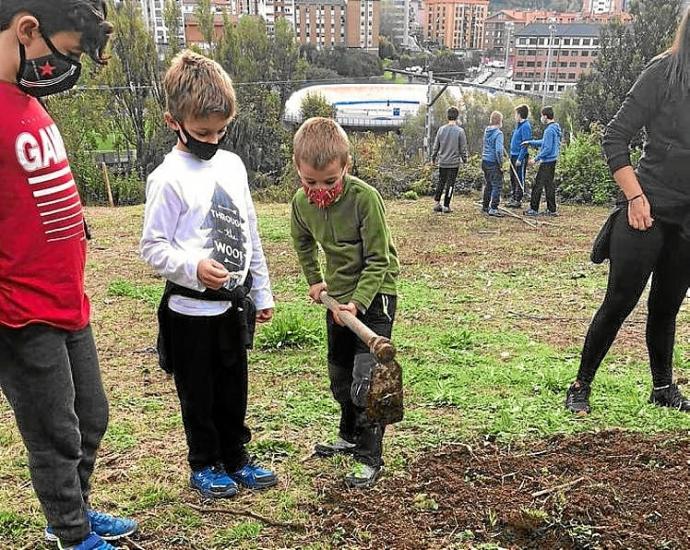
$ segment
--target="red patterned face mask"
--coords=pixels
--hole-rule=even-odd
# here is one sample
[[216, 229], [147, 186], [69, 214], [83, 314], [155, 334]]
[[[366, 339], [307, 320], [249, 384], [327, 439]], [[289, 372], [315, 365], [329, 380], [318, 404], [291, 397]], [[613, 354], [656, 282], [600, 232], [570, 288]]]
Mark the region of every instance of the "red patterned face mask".
[[315, 189], [304, 183], [302, 185], [304, 192], [311, 203], [322, 209], [328, 208], [330, 206], [340, 197], [344, 189], [344, 172], [337, 182], [330, 186], [323, 188]]

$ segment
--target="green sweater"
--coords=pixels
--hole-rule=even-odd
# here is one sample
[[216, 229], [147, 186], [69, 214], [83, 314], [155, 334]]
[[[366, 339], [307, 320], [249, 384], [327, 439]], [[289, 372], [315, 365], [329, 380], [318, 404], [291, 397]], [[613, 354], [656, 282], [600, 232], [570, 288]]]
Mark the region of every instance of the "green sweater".
[[302, 189], [298, 190], [292, 200], [291, 235], [301, 265], [310, 286], [324, 280], [317, 258], [317, 242], [325, 253], [326, 265], [325, 281], [330, 295], [342, 303], [352, 301], [368, 309], [377, 293], [396, 295], [396, 280], [400, 269], [396, 251], [385, 218], [385, 209], [382, 198], [375, 188], [352, 176], [346, 176], [343, 193], [335, 203], [326, 209], [321, 209], [310, 203]]

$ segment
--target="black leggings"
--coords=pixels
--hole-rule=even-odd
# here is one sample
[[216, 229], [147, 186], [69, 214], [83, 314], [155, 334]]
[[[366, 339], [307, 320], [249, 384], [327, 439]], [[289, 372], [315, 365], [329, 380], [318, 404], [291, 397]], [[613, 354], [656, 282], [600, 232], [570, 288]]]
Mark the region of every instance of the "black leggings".
[[610, 247], [610, 267], [607, 292], [603, 303], [595, 315], [589, 328], [582, 353], [578, 380], [590, 385], [598, 368], [613, 342], [621, 326], [638, 302], [651, 275], [652, 283], [648, 301], [648, 312], [646, 338], [654, 387], [664, 386], [672, 382], [672, 361], [677, 313], [685, 297], [690, 281], [690, 241], [683, 239], [678, 226], [657, 222], [648, 231], [639, 231], [629, 226], [626, 211], [622, 211], [617, 217], [612, 228]]

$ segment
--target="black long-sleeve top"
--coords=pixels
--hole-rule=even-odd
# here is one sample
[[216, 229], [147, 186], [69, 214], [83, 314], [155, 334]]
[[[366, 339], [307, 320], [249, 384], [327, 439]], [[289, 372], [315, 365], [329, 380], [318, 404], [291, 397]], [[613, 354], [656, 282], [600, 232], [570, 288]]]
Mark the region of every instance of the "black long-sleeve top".
[[603, 141], [603, 148], [611, 173], [631, 164], [629, 144], [643, 127], [646, 131], [646, 136], [643, 155], [637, 168], [638, 179], [652, 206], [652, 214], [656, 219], [684, 226], [684, 234], [690, 236], [690, 91], [684, 93], [680, 90], [669, 89], [669, 68], [671, 57], [667, 54], [655, 58], [645, 69], [628, 93], [624, 102], [612, 121], [608, 124]]

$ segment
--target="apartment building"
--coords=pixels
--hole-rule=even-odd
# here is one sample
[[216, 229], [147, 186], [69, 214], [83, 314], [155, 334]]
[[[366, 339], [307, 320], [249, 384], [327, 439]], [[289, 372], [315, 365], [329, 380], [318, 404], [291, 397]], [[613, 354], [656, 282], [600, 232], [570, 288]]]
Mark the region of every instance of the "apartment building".
[[[154, 38], [156, 45], [159, 49], [167, 46], [171, 40], [176, 40], [183, 45], [185, 41], [183, 21], [182, 18], [178, 21], [176, 28], [171, 31], [166, 27], [164, 20], [164, 11], [167, 0], [140, 0], [142, 15], [147, 28]], [[182, 11], [182, 0], [174, 0], [180, 5], [180, 11]]]
[[515, 91], [524, 91], [543, 92], [545, 88], [550, 93], [561, 93], [575, 85], [582, 74], [590, 71], [599, 54], [601, 25], [595, 24], [580, 23], [570, 24], [550, 24], [537, 23], [526, 26], [515, 33], [515, 59], [513, 71], [513, 82]]
[[577, 12], [560, 12], [541, 10], [501, 10], [487, 17], [485, 24], [484, 48], [491, 56], [500, 57], [505, 57], [506, 40], [511, 42], [511, 49], [514, 43], [514, 33], [532, 23], [547, 23], [552, 22], [564, 24], [574, 23], [581, 19], [581, 14]]
[[583, 0], [583, 7], [582, 11], [584, 15], [613, 14], [621, 13], [625, 11], [626, 4], [626, 0]]
[[484, 25], [488, 14], [489, 0], [426, 0], [426, 22], [424, 36], [425, 40], [439, 44], [453, 50], [482, 50], [484, 46]]
[[321, 49], [339, 46], [364, 49], [370, 51], [377, 51], [379, 42], [380, 18], [380, 0], [296, 0], [294, 24], [296, 36], [301, 44], [311, 44]]

